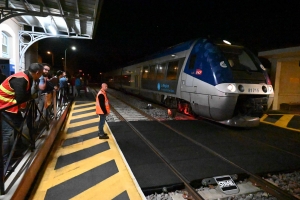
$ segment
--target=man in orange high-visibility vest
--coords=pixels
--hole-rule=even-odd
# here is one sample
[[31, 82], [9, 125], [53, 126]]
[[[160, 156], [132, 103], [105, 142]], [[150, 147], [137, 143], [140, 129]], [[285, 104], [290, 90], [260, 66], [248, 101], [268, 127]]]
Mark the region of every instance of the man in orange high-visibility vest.
[[99, 124], [99, 131], [98, 136], [99, 134], [99, 139], [109, 139], [109, 138], [103, 129], [105, 123], [106, 117], [110, 112], [110, 108], [109, 103], [107, 96], [106, 91], [108, 87], [106, 83], [102, 83], [101, 88], [97, 95], [96, 100], [96, 115], [97, 113], [100, 117]]
[[[0, 86], [0, 109], [17, 104], [28, 101], [31, 97], [31, 89], [34, 81], [38, 81], [38, 80], [42, 74], [43, 70], [43, 66], [38, 63], [32, 63], [26, 71], [22, 72], [18, 72], [6, 78]], [[11, 122], [18, 128], [22, 125], [23, 119], [20, 109], [24, 109], [26, 106], [26, 102], [17, 106], [15, 106], [5, 110], [6, 111], [2, 111], [2, 115], [6, 118]], [[13, 132], [16, 137], [16, 132], [3, 118], [2, 120], [2, 140], [3, 138], [2, 155], [5, 163], [9, 152], [9, 150], [11, 137]], [[17, 145], [21, 145], [22, 143], [18, 141]]]

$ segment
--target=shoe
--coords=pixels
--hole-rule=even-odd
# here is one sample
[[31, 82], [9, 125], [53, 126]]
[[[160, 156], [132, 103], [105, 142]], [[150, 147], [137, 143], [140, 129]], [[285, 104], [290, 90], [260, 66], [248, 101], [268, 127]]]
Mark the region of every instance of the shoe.
[[[109, 134], [105, 133], [103, 134], [107, 136]], [[100, 136], [99, 132], [98, 135], [99, 136]]]
[[99, 139], [108, 139], [110, 138], [106, 135], [103, 135], [101, 136], [100, 134]]

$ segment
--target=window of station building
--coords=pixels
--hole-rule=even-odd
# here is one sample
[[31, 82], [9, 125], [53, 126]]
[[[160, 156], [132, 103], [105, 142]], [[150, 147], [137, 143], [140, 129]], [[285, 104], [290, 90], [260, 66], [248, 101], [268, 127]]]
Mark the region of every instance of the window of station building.
[[177, 78], [177, 74], [179, 67], [179, 61], [172, 61], [174, 62], [170, 62], [168, 66], [167, 75], [167, 80], [176, 80]]
[[157, 67], [157, 74], [156, 79], [159, 80], [163, 80], [165, 75], [166, 67], [167, 66], [166, 63], [161, 63], [163, 64], [158, 64]]
[[191, 55], [189, 65], [189, 69], [194, 69], [196, 59], [196, 55], [194, 54], [195, 55]]
[[8, 42], [9, 40], [8, 35], [6, 35], [3, 31], [2, 34], [2, 57], [9, 57], [9, 48], [8, 44], [9, 46]]

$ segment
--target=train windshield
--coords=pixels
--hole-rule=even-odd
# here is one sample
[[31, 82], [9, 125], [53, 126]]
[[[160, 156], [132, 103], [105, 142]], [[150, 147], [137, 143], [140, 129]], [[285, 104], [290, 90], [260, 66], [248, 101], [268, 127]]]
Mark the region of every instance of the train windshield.
[[233, 71], [236, 71], [234, 70], [253, 72], [258, 71], [258, 68], [259, 64], [255, 59], [251, 52], [250, 52], [244, 48], [239, 46], [225, 45], [218, 45], [220, 49], [223, 53], [226, 58], [227, 58], [229, 66], [230, 66]]

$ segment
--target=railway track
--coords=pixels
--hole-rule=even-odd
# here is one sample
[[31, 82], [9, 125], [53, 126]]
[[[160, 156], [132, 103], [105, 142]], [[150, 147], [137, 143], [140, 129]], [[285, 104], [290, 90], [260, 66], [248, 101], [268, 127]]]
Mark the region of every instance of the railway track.
[[[208, 152], [222, 160], [238, 169], [243, 172], [247, 176], [247, 180], [257, 187], [261, 189], [265, 192], [270, 194], [278, 199], [299, 199], [287, 192], [272, 184], [261, 177], [234, 163], [221, 155], [210, 148], [201, 143], [196, 141], [192, 138], [186, 135], [180, 131], [175, 129], [168, 124], [163, 120], [161, 120], [161, 117], [158, 119], [152, 115], [147, 113], [120, 99], [113, 96], [109, 98], [112, 105], [112, 110], [116, 118], [127, 123], [134, 131], [149, 147], [156, 154], [179, 178], [183, 182], [185, 186], [185, 192], [183, 195], [183, 199], [205, 199], [190, 183], [190, 181], [186, 179], [184, 175], [171, 164], [168, 159], [165, 155], [161, 154], [160, 150], [158, 149], [135, 127], [131, 121], [154, 121], [158, 122], [174, 132], [200, 148], [204, 149]], [[211, 178], [210, 180], [209, 178], [201, 181], [206, 181], [205, 185], [216, 185], [215, 179]]]

